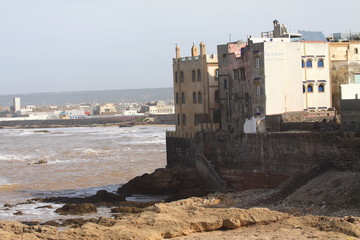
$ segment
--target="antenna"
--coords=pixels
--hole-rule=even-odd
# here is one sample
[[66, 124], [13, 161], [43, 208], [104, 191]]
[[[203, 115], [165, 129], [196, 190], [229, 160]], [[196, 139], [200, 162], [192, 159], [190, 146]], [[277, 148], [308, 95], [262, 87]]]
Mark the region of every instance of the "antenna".
[[231, 42], [231, 33], [229, 33], [229, 42]]

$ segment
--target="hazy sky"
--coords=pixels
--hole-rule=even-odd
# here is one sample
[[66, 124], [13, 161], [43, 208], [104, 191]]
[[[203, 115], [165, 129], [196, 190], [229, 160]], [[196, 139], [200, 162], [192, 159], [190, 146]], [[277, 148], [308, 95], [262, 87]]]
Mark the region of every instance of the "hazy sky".
[[172, 59], [175, 54], [175, 43], [181, 47], [181, 56], [189, 56], [193, 41], [197, 46], [201, 40], [207, 44], [207, 53], [216, 53], [216, 45], [226, 43], [229, 39], [229, 32], [233, 41], [241, 39], [245, 40], [248, 35], [259, 36], [260, 32], [272, 30], [272, 21], [275, 19], [284, 24], [293, 32], [300, 30], [322, 31], [327, 35], [336, 32], [360, 32], [360, 0], [327, 1], [323, 0], [271, 0], [246, 1], [234, 0], [138, 0], [132, 1], [110, 0], [0, 0], [0, 95], [22, 93], [97, 90], [172, 87]]

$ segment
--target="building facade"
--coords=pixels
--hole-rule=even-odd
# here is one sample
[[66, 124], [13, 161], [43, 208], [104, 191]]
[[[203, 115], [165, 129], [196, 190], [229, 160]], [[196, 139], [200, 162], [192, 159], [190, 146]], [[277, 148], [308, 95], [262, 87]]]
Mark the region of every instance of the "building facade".
[[149, 108], [148, 113], [151, 114], [173, 114], [175, 113], [175, 109], [174, 105], [167, 105], [162, 101], [157, 101], [157, 102], [149, 104]]
[[339, 111], [341, 111], [340, 103], [341, 97], [340, 85], [345, 84], [360, 84], [360, 41], [352, 41], [348, 42], [329, 42], [330, 66], [331, 87], [332, 93], [332, 98], [333, 106]]
[[[263, 38], [249, 38], [246, 44], [240, 42], [227, 44], [218, 46], [219, 66], [219, 83], [221, 118], [221, 129], [250, 133], [278, 130], [282, 114], [286, 113], [310, 111], [314, 112], [327, 111], [331, 106], [331, 100], [329, 75], [328, 46], [324, 36], [318, 41], [304, 39], [302, 34], [290, 34], [284, 25], [281, 25], [275, 20], [273, 33], [262, 34]], [[310, 37], [315, 34], [305, 33], [306, 37]]]
[[191, 57], [181, 57], [180, 52], [180, 48], [176, 45], [176, 56], [173, 60], [173, 71], [174, 97], [176, 121], [176, 134], [183, 135], [190, 134], [205, 128], [217, 129], [220, 118], [220, 114], [218, 108], [218, 81], [216, 76], [218, 67], [218, 62], [217, 55], [206, 55], [206, 45], [202, 41], [200, 44], [200, 53], [197, 46], [193, 45], [191, 49]]
[[13, 111], [16, 112], [20, 110], [21, 108], [21, 99], [17, 97], [13, 98]]

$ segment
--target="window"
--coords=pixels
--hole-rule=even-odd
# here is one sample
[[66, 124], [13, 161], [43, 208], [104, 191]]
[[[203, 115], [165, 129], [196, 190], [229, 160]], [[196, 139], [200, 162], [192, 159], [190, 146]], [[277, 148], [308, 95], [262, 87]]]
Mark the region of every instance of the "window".
[[187, 125], [187, 121], [186, 116], [184, 113], [182, 116], [182, 122], [185, 127]]
[[197, 96], [196, 92], [193, 92], [193, 103], [196, 104], [197, 102]]
[[307, 87], [307, 92], [312, 93], [313, 91], [313, 85], [311, 84], [310, 83]]
[[198, 93], [198, 103], [201, 104], [202, 104], [202, 95], [200, 91]]
[[233, 70], [233, 79], [239, 79], [239, 71], [237, 70]]
[[192, 70], [192, 81], [196, 81], [196, 74], [195, 70]]
[[360, 74], [354, 74], [354, 83], [359, 84], [360, 84]]
[[197, 116], [197, 114], [194, 114], [194, 124], [195, 126], [198, 125]]
[[255, 66], [256, 68], [260, 68], [260, 59], [261, 58], [257, 57], [255, 59]]
[[354, 50], [354, 54], [358, 54], [359, 53], [358, 48], [355, 48]]
[[305, 68], [305, 62], [302, 58], [301, 62], [302, 68]]
[[177, 125], [180, 125], [181, 121], [180, 123], [180, 114], [178, 114], [177, 117]]
[[318, 87], [318, 92], [324, 92], [325, 91], [325, 87], [324, 84], [320, 84]]
[[219, 69], [216, 69], [215, 72], [215, 80], [218, 80], [219, 78]]
[[176, 93], [176, 101], [175, 99], [177, 105], [178, 103], [179, 105], [179, 95], [180, 94]]
[[245, 75], [245, 68], [240, 68], [240, 77], [241, 79], [245, 79], [246, 78]]
[[218, 89], [216, 92], [215, 90], [215, 102], [218, 103], [220, 99], [219, 93]]
[[261, 94], [261, 86], [257, 86], [256, 90], [257, 92], [257, 96], [260, 96]]
[[256, 107], [256, 114], [261, 114], [261, 107]]
[[180, 73], [180, 81], [183, 82], [184, 82], [184, 74], [182, 70]]
[[319, 59], [318, 62], [318, 68], [323, 68], [324, 66], [324, 60], [323, 59]]
[[308, 68], [312, 68], [312, 60], [310, 59], [309, 58], [306, 62], [306, 67]]
[[306, 91], [306, 88], [304, 84], [303, 86], [303, 93], [307, 92]]
[[200, 81], [201, 81], [201, 72], [198, 68], [197, 73], [197, 80]]
[[227, 89], [228, 87], [228, 83], [227, 79], [224, 79], [224, 89]]
[[178, 72], [176, 70], [175, 75], [174, 79], [175, 77], [175, 83], [178, 83]]
[[181, 95], [181, 103], [184, 104], [185, 104], [185, 96], [184, 91]]

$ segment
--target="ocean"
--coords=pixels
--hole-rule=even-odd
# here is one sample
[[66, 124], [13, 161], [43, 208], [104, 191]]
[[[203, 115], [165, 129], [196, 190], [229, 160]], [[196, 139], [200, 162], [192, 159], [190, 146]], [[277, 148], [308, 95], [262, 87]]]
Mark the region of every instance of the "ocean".
[[[93, 195], [99, 190], [103, 189], [114, 192], [122, 184], [139, 175], [153, 172], [156, 168], [166, 167], [166, 145], [165, 136], [167, 130], [174, 131], [174, 126], [147, 125], [149, 126], [136, 126], [127, 128], [111, 127], [54, 128], [44, 129], [0, 129], [0, 220], [37, 221], [44, 221], [59, 218], [54, 210], [61, 205], [52, 204], [53, 209], [41, 208], [45, 203], [23, 204], [8, 209], [3, 207], [5, 203], [12, 204], [20, 203], [35, 197], [60, 196], [74, 196], [81, 197]], [[110, 210], [105, 208], [98, 212], [98, 215], [103, 215]], [[35, 164], [41, 160], [47, 161], [47, 164]], [[17, 211], [22, 211], [24, 215], [13, 215]]]
[[138, 102], [143, 103], [153, 101], [166, 101], [173, 100], [173, 88], [154, 88], [152, 89], [138, 89], [116, 90], [87, 91], [67, 92], [36, 93], [22, 94], [0, 95], [0, 106], [13, 106], [13, 97], [19, 97], [21, 100], [21, 105], [34, 105], [38, 106], [57, 105], [69, 105], [85, 103], [104, 103], [108, 102], [115, 103], [127, 103]]

